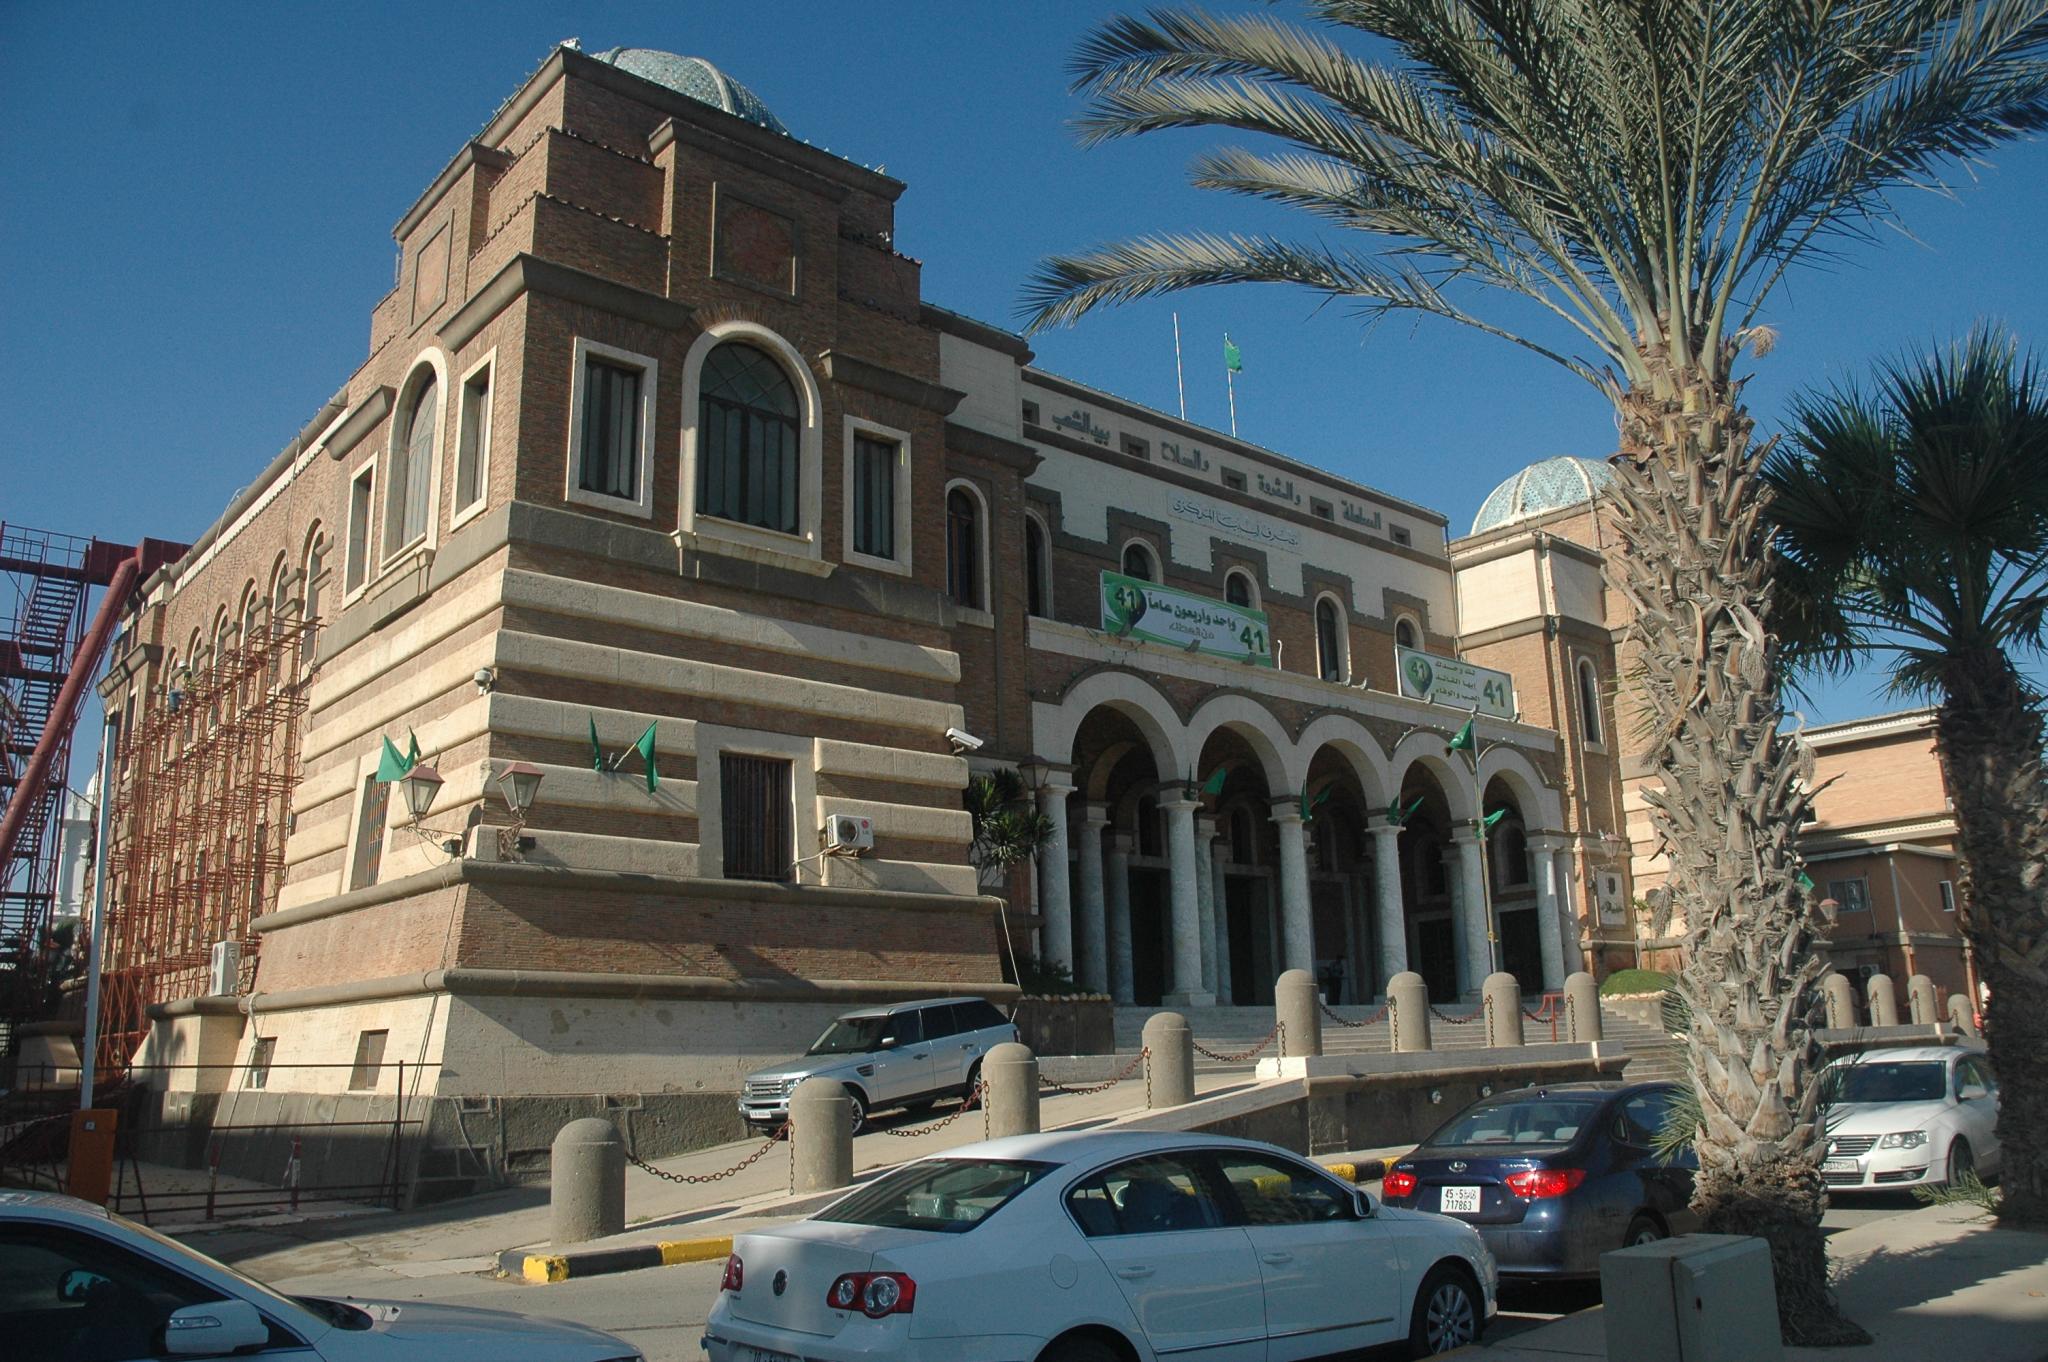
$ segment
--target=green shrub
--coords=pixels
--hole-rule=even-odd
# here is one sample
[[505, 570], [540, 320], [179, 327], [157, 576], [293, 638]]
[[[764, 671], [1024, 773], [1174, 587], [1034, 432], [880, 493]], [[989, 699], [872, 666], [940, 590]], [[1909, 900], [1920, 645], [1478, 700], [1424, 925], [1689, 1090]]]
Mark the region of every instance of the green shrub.
[[1632, 968], [1618, 971], [1608, 976], [1601, 985], [1600, 993], [1605, 996], [1652, 993], [1671, 989], [1673, 981], [1671, 976], [1660, 971]]

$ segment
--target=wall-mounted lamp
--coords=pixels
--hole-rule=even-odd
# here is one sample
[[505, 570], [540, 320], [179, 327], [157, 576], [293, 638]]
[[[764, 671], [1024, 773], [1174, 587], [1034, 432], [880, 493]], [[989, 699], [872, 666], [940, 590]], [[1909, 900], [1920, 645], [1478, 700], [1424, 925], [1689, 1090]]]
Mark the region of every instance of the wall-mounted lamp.
[[1034, 754], [1019, 759], [1016, 764], [1016, 769], [1020, 779], [1026, 789], [1034, 793], [1043, 789], [1050, 774], [1053, 763], [1041, 756]]
[[514, 817], [514, 825], [499, 832], [500, 855], [515, 858], [517, 853], [532, 849], [536, 844], [535, 839], [522, 833], [525, 820], [533, 802], [544, 773], [538, 766], [524, 762], [511, 762], [497, 774], [501, 791]]
[[414, 820], [425, 818], [445, 782], [434, 767], [422, 764], [415, 765], [400, 781], [406, 805]]

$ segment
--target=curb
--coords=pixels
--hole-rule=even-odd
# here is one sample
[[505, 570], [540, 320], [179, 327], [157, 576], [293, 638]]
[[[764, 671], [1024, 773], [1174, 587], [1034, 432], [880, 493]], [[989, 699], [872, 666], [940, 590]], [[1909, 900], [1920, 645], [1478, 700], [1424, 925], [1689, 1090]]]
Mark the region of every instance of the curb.
[[1396, 1155], [1364, 1160], [1337, 1162], [1321, 1162], [1320, 1166], [1335, 1175], [1349, 1182], [1358, 1183], [1383, 1179], [1385, 1175], [1400, 1159], [1409, 1156], [1405, 1153]]
[[733, 1239], [730, 1235], [556, 1254], [530, 1254], [520, 1250], [508, 1250], [497, 1257], [500, 1275], [518, 1277], [530, 1283], [543, 1284], [654, 1267], [721, 1260], [732, 1252]]

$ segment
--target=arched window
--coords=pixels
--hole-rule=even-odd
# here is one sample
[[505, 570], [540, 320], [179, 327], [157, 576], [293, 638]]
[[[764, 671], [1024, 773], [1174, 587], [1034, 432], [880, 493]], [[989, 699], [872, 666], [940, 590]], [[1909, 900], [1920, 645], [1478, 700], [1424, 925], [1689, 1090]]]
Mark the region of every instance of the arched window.
[[959, 605], [979, 609], [982, 604], [980, 576], [980, 523], [978, 502], [965, 487], [956, 486], [948, 491], [946, 501], [947, 576], [949, 596]]
[[423, 370], [405, 417], [401, 432], [393, 442], [390, 472], [386, 480], [388, 500], [385, 519], [385, 555], [391, 555], [425, 536], [431, 508], [431, 483], [440, 410], [438, 381], [431, 370]]
[[256, 640], [260, 632], [260, 607], [264, 599], [258, 592], [256, 581], [251, 579], [246, 582], [241, 597], [241, 604], [238, 617], [239, 645], [246, 649]]
[[796, 389], [779, 363], [762, 350], [736, 341], [717, 345], [704, 359], [700, 380], [697, 513], [784, 533], [800, 532], [799, 488], [801, 465], [799, 434], [801, 410]]
[[1416, 626], [1410, 618], [1403, 616], [1397, 620], [1395, 634], [1396, 644], [1403, 648], [1416, 649], [1420, 647], [1419, 635]]
[[1583, 740], [1586, 744], [1599, 744], [1602, 740], [1602, 731], [1598, 674], [1592, 662], [1582, 658], [1578, 665], [1578, 680]]
[[1526, 831], [1517, 816], [1505, 819], [1491, 836], [1489, 849], [1493, 863], [1496, 888], [1514, 888], [1527, 886], [1531, 883], [1529, 850]]
[[1138, 541], [1133, 541], [1125, 547], [1122, 555], [1121, 570], [1124, 576], [1148, 582], [1158, 582], [1158, 576], [1150, 546]]
[[1050, 561], [1047, 531], [1034, 516], [1026, 516], [1025, 526], [1027, 585], [1027, 613], [1037, 617], [1049, 617], [1051, 600], [1049, 569]]
[[217, 610], [211, 633], [211, 648], [210, 667], [217, 670], [223, 665], [227, 653], [232, 646], [231, 631], [232, 619], [226, 606], [222, 606]]
[[266, 597], [269, 602], [273, 628], [286, 616], [289, 605], [290, 563], [286, 553], [280, 552], [274, 561], [269, 580]]
[[1319, 676], [1325, 681], [1342, 682], [1347, 679], [1347, 655], [1341, 611], [1334, 600], [1326, 596], [1318, 599], [1315, 610], [1318, 668]]
[[301, 615], [303, 619], [313, 620], [321, 617], [321, 597], [328, 573], [327, 563], [327, 543], [323, 528], [317, 521], [307, 536], [305, 556]]
[[1242, 569], [1232, 569], [1225, 576], [1225, 598], [1230, 605], [1245, 609], [1257, 609], [1257, 599], [1253, 581], [1250, 573]]

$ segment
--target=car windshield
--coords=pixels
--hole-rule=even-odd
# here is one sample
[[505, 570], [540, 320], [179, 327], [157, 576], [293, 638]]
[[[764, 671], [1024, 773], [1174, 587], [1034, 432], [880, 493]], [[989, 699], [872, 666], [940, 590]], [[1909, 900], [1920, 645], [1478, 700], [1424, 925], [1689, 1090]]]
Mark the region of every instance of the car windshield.
[[889, 1019], [884, 1015], [843, 1017], [835, 1020], [805, 1053], [810, 1056], [867, 1053], [876, 1050], [885, 1025]]
[[1596, 1116], [1606, 1095], [1558, 1095], [1537, 1097], [1523, 1096], [1478, 1104], [1450, 1120], [1426, 1141], [1427, 1146], [1542, 1145], [1563, 1145], [1574, 1139]]
[[881, 1179], [815, 1216], [818, 1220], [879, 1227], [916, 1229], [944, 1233], [966, 1233], [985, 1221], [1020, 1192], [1058, 1166], [1040, 1162], [977, 1160], [935, 1160], [911, 1164]]
[[1831, 1103], [1893, 1103], [1941, 1100], [1946, 1092], [1945, 1064], [1935, 1061], [1918, 1062], [1854, 1063], [1833, 1066], [1828, 1071], [1826, 1100]]

